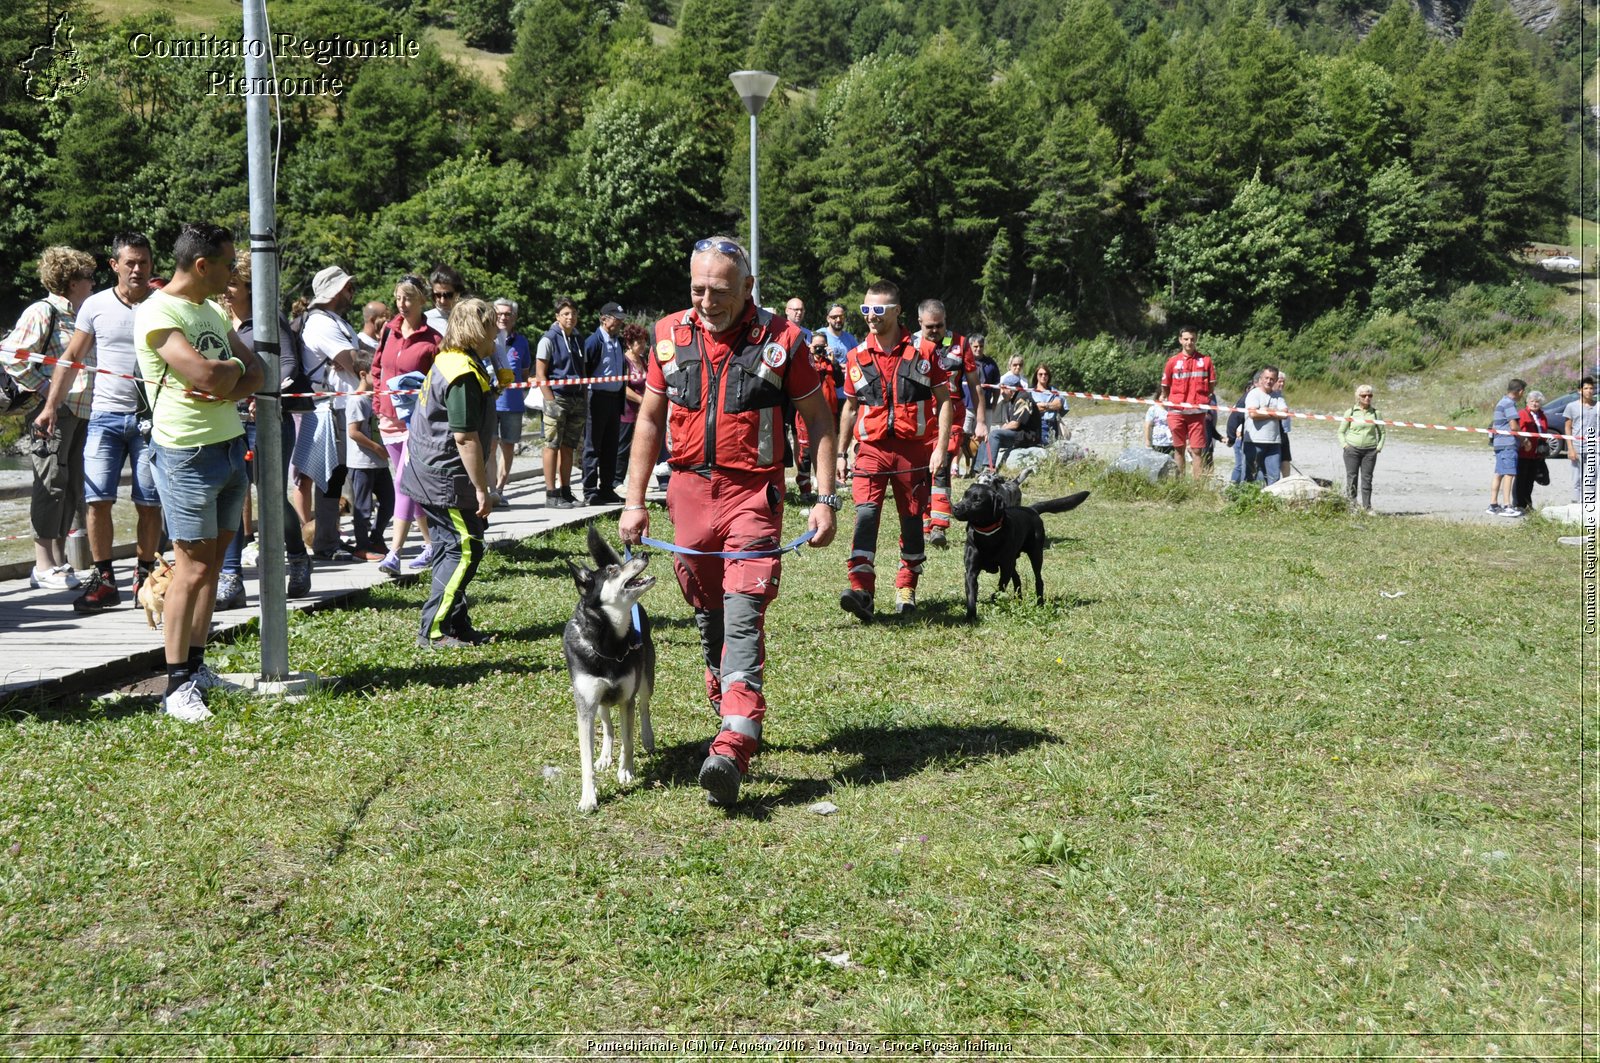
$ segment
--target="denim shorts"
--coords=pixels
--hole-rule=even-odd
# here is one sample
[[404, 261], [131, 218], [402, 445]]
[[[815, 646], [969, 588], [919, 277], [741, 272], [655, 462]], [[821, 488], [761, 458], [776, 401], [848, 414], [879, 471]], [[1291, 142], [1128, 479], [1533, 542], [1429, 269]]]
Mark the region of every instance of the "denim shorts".
[[232, 532], [239, 528], [248, 484], [245, 469], [245, 439], [242, 435], [230, 440], [196, 447], [172, 448], [153, 443], [155, 478], [162, 504], [168, 537], [177, 542], [194, 542], [217, 539], [221, 530]]
[[91, 413], [88, 424], [85, 451], [85, 502], [116, 502], [123, 466], [130, 458], [134, 473], [131, 489], [132, 502], [137, 506], [152, 507], [160, 505], [151, 465], [153, 446], [137, 431], [137, 415], [133, 413], [107, 413]]
[[495, 411], [498, 424], [498, 439], [505, 443], [515, 443], [521, 440], [524, 427], [524, 411]]
[[1517, 471], [1517, 449], [1514, 445], [1509, 447], [1496, 448], [1494, 454], [1495, 458], [1494, 475], [1514, 476]]

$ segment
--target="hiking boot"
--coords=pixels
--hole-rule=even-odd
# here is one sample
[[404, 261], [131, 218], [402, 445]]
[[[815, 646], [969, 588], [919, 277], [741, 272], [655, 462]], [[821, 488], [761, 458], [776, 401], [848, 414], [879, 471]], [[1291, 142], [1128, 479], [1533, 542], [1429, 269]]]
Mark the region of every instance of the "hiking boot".
[[947, 548], [947, 532], [945, 528], [940, 526], [932, 526], [927, 532], [925, 538], [927, 544], [933, 546], [941, 548]]
[[311, 593], [311, 567], [309, 557], [290, 557], [286, 562], [287, 584], [287, 596], [291, 598], [304, 597]]
[[703, 762], [698, 775], [698, 783], [706, 792], [706, 802], [714, 807], [730, 807], [737, 802], [742, 776], [736, 764], [731, 758], [718, 754], [709, 754]]
[[223, 572], [218, 575], [215, 597], [215, 609], [222, 611], [243, 608], [246, 603], [245, 590], [239, 573]]
[[864, 590], [851, 589], [842, 593], [839, 600], [840, 607], [845, 611], [855, 616], [864, 623], [872, 621], [873, 613], [872, 595]]
[[166, 714], [187, 723], [199, 723], [211, 718], [212, 714], [206, 705], [203, 697], [194, 680], [190, 680], [162, 699], [163, 710]]
[[114, 584], [110, 581], [104, 579], [97, 570], [92, 575], [85, 586], [84, 593], [74, 600], [72, 604], [75, 612], [84, 615], [92, 615], [121, 604], [121, 596]]
[[897, 613], [901, 616], [907, 616], [913, 614], [916, 609], [916, 592], [914, 587], [896, 587]]

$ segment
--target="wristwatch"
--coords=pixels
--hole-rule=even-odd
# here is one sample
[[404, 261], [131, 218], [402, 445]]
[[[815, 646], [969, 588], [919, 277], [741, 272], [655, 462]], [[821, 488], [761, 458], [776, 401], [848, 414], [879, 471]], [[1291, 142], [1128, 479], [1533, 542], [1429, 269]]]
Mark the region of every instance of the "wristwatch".
[[840, 510], [841, 506], [841, 502], [838, 494], [825, 494], [818, 495], [816, 500], [817, 504], [823, 504], [828, 506], [836, 512]]

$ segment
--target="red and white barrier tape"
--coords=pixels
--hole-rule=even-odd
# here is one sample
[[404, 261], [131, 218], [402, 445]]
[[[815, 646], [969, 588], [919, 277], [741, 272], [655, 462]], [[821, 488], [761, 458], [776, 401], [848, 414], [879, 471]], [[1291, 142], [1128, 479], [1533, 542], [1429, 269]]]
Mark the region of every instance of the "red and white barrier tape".
[[[1579, 437], [1557, 433], [1544, 433], [1415, 422], [1397, 420], [1366, 418], [1286, 410], [1282, 411], [1288, 418], [1437, 430], [1453, 432], [1545, 439], [1564, 439], [1570, 442], [1579, 442]], [[1148, 406], [1159, 405], [1166, 409], [1179, 408], [1196, 411], [1212, 410], [1221, 413], [1244, 412], [1244, 407], [1169, 401], [1159, 403], [1151, 399], [1106, 394], [1068, 391], [1057, 389], [1034, 389], [1023, 385], [1019, 389], [1031, 392], [1041, 390], [1056, 395]], [[983, 388], [998, 390], [1002, 385], [984, 383]]]
[[[1321, 421], [1379, 425], [1463, 433], [1545, 439], [1558, 438], [1577, 443], [1578, 437], [1557, 433], [1542, 433], [1383, 419], [1375, 419], [1297, 411], [1285, 411], [1290, 418]], [[143, 381], [140, 377], [33, 353], [26, 350], [0, 344], [0, 355], [10, 355], [12, 361], [54, 366], [59, 365], [132, 381]], [[1051, 394], [1094, 400], [1148, 406], [1158, 404], [1152, 399], [1106, 394], [1023, 387], [1023, 391], [1046, 390]], [[626, 374], [568, 379], [547, 382], [550, 387], [584, 386], [589, 384], [627, 382]], [[1200, 411], [1235, 412], [1244, 408], [1198, 403], [1164, 402], [1159, 405]], [[355, 392], [326, 390], [309, 392], [283, 392], [281, 398], [321, 398], [349, 396]], [[379, 386], [373, 393], [385, 392], [395, 395], [419, 394], [421, 389], [389, 389]], [[541, 386], [532, 380], [507, 385], [505, 390], [530, 390]], [[207, 393], [190, 389], [181, 389], [186, 395], [224, 402]], [[1002, 385], [986, 383], [980, 386], [997, 391]]]
[[[0, 344], [0, 355], [9, 355], [12, 362], [28, 362], [48, 366], [61, 366], [99, 374], [118, 379], [144, 383], [143, 377], [70, 361], [57, 357], [38, 354], [24, 349]], [[564, 387], [604, 383], [624, 383], [629, 379], [627, 375], [615, 375], [577, 378], [546, 382], [552, 387]], [[307, 392], [281, 392], [279, 398], [321, 398], [353, 395], [357, 392], [324, 390]], [[225, 401], [205, 392], [157, 382], [157, 387], [176, 388], [185, 394], [214, 401]], [[419, 394], [421, 389], [390, 389], [379, 385], [372, 393], [384, 392], [397, 395]], [[506, 385], [502, 390], [527, 390], [541, 387], [535, 382], [530, 380]]]

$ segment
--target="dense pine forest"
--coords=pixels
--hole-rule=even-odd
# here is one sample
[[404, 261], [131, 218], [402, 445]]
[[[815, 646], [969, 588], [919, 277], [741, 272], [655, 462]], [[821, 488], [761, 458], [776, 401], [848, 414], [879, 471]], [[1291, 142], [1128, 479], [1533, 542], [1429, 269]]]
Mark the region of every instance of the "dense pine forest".
[[[443, 261], [457, 266], [477, 291], [523, 299], [534, 325], [557, 296], [648, 311], [682, 304], [686, 247], [698, 236], [746, 229], [748, 122], [727, 73], [750, 66], [783, 76], [760, 122], [763, 296], [853, 301], [870, 278], [896, 277], [912, 298], [943, 297], [963, 331], [984, 329], [1031, 350], [1058, 351], [1069, 381], [1136, 390], [1180, 321], [1197, 323], [1226, 360], [1269, 349], [1303, 376], [1340, 378], [1372, 368], [1421, 368], [1434, 348], [1471, 340], [1481, 321], [1538, 324], [1551, 294], [1518, 254], [1532, 242], [1566, 243], [1571, 217], [1594, 218], [1593, 125], [1582, 78], [1593, 7], [1566, 2], [1532, 16], [1498, 0], [1423, 14], [1403, 0], [1380, 12], [1348, 0], [832, 0], [272, 0], [272, 31], [308, 41], [422, 41], [414, 59], [278, 55], [278, 79], [339, 78], [342, 91], [282, 96], [277, 202], [287, 301], [327, 262], [347, 266], [370, 295], [386, 296], [399, 273]], [[237, 16], [200, 28], [158, 7], [118, 18], [83, 0], [22, 0], [0, 12], [0, 311], [11, 316], [38, 290], [32, 262], [47, 243], [99, 250], [117, 229], [143, 229], [164, 249], [185, 220], [205, 217], [246, 229], [245, 98], [225, 88], [244, 73]], [[506, 53], [493, 78], [443, 56], [428, 29], [448, 26], [470, 45]], [[211, 40], [200, 58], [160, 58], [150, 43], [200, 39]]]

